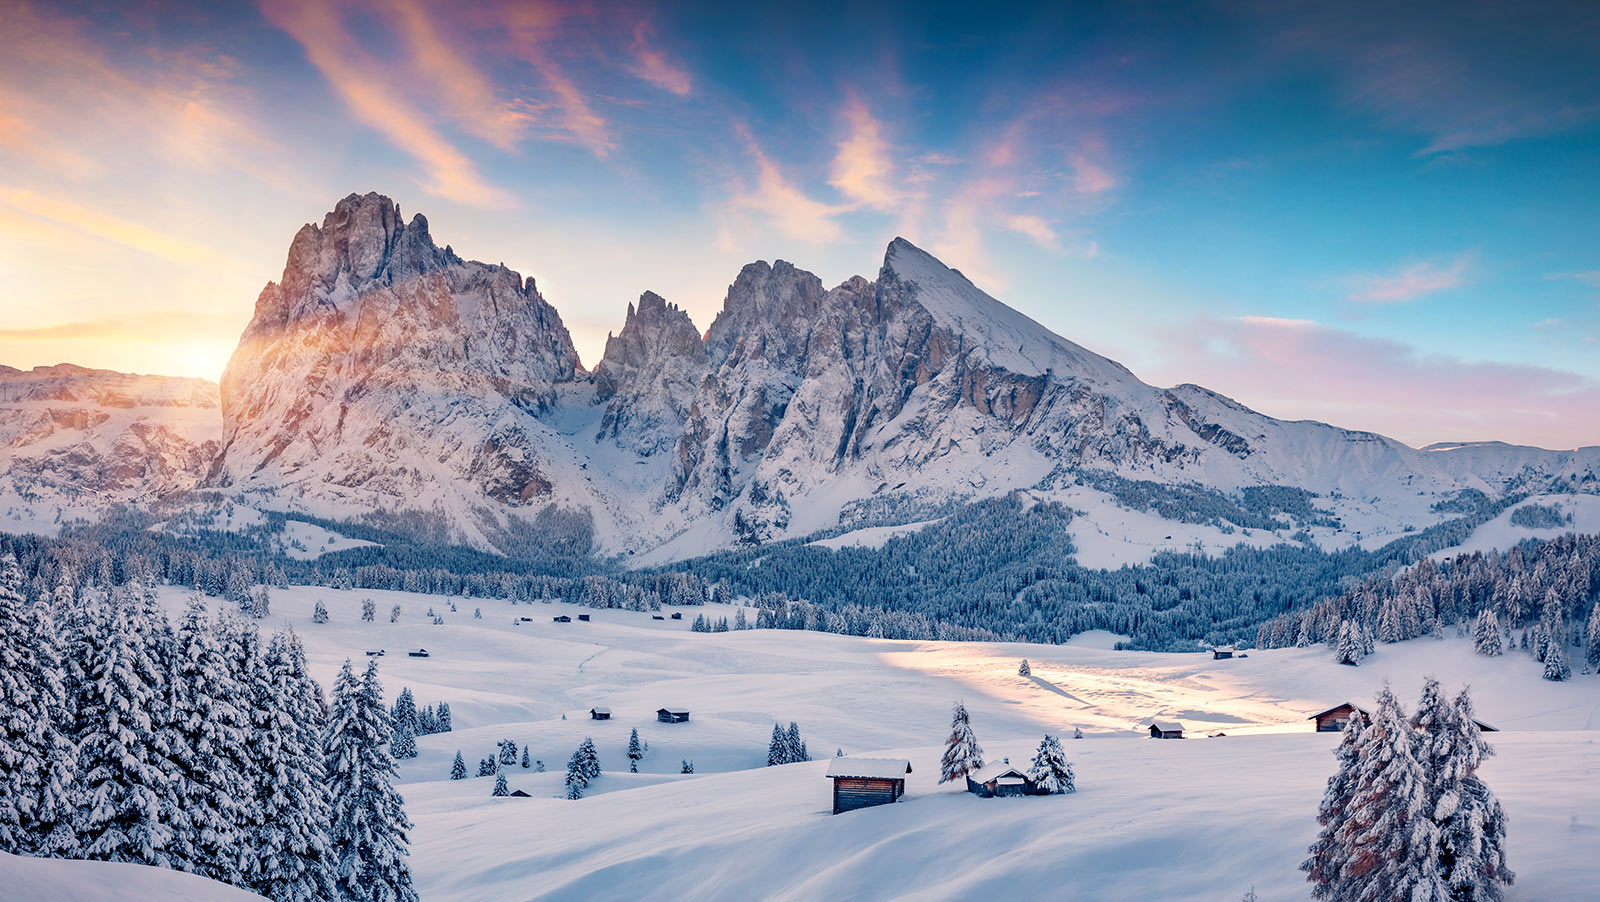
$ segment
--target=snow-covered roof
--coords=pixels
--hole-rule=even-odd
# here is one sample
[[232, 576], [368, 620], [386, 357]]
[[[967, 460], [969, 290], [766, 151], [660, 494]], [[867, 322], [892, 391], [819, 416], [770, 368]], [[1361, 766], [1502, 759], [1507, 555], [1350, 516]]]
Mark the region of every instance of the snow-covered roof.
[[1316, 719], [1344, 707], [1349, 707], [1366, 715], [1370, 716], [1370, 712], [1359, 706], [1347, 701], [1334, 706], [1310, 716], [1306, 719]]
[[1231, 645], [1216, 646], [1213, 651], [1220, 652], [1226, 652], [1231, 653], [1237, 650], [1235, 646]]
[[1182, 724], [1174, 721], [1153, 721], [1152, 726], [1163, 732], [1181, 732], [1185, 729]]
[[668, 707], [667, 706], [657, 710], [666, 712], [670, 714], [679, 715], [677, 714], [686, 715], [690, 713], [689, 709], [682, 707]]
[[904, 779], [906, 774], [912, 772], [908, 759], [853, 758], [835, 757], [830, 763], [826, 776], [831, 778]]
[[593, 713], [611, 714], [611, 709], [608, 707], [602, 706], [597, 706], [590, 709]]
[[1015, 766], [1003, 762], [998, 763], [992, 763], [969, 774], [970, 778], [977, 783], [986, 783], [1005, 776], [1013, 776], [1026, 779], [1024, 772]]

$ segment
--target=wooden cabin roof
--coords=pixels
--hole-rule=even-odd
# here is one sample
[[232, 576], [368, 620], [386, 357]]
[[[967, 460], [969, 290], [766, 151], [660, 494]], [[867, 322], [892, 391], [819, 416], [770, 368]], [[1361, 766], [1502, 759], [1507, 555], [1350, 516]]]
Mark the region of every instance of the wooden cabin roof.
[[1023, 771], [1011, 764], [1001, 762], [999, 763], [992, 763], [970, 774], [969, 777], [976, 783], [986, 783], [1008, 776], [1026, 780], [1027, 776]]
[[608, 707], [602, 706], [591, 707], [590, 712], [593, 713], [610, 714], [612, 710]]
[[1350, 702], [1345, 702], [1310, 716], [1306, 719], [1317, 719], [1347, 707], [1359, 712], [1370, 717], [1371, 712]]
[[1153, 721], [1151, 725], [1155, 728], [1163, 732], [1181, 732], [1185, 729], [1182, 724], [1174, 721]]
[[690, 713], [689, 709], [681, 707], [665, 707], [658, 710], [658, 714], [663, 712], [674, 715], [687, 715]]
[[837, 757], [831, 760], [826, 776], [833, 778], [850, 778], [903, 780], [912, 769], [908, 759], [853, 758], [845, 757]]

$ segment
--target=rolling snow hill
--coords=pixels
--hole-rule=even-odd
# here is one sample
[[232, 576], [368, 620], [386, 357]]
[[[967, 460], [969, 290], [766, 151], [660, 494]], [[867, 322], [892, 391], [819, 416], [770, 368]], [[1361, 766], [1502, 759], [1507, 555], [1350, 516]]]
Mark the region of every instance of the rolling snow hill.
[[[892, 641], [793, 631], [690, 632], [694, 615], [723, 616], [729, 607], [685, 608], [686, 620], [654, 620], [646, 613], [396, 593], [297, 588], [274, 592], [269, 628], [292, 623], [305, 643], [314, 675], [326, 685], [345, 658], [383, 647], [380, 671], [389, 698], [409, 686], [421, 705], [450, 702], [455, 730], [419, 738], [420, 756], [402, 765], [402, 788], [412, 820], [412, 864], [423, 899], [951, 900], [1025, 897], [1051, 886], [1064, 898], [1143, 898], [1156, 883], [1172, 899], [1234, 899], [1252, 886], [1266, 899], [1309, 899], [1298, 865], [1317, 829], [1314, 818], [1338, 736], [1311, 733], [1308, 715], [1346, 700], [1367, 701], [1386, 679], [1410, 706], [1426, 673], [1453, 689], [1471, 683], [1478, 714], [1503, 730], [1488, 736], [1498, 752], [1481, 771], [1508, 812], [1514, 899], [1584, 898], [1600, 878], [1600, 860], [1588, 853], [1600, 832], [1600, 677], [1550, 684], [1524, 655], [1482, 659], [1460, 638], [1384, 645], [1358, 669], [1336, 665], [1324, 648], [1273, 650], [1221, 662], [1199, 655], [1116, 652], [1083, 646]], [[1043, 732], [1086, 738], [1064, 743], [1077, 767], [1079, 793], [1059, 797], [981, 800], [937, 783], [940, 747], [955, 698], [964, 698], [988, 758], [1027, 762]], [[825, 759], [837, 748], [849, 754], [908, 756], [914, 767], [905, 801], [832, 817]], [[531, 798], [490, 798], [491, 778], [445, 779], [457, 749], [471, 764], [509, 737], [548, 766], [544, 774], [512, 768], [509, 783]], [[581, 801], [560, 799], [563, 763], [586, 735], [594, 737], [605, 772]], [[772, 724], [797, 721], [816, 762], [764, 768]], [[1151, 742], [1137, 728], [1154, 717], [1180, 720], [1192, 739]], [[398, 624], [359, 622], [362, 597], [404, 609]], [[650, 748], [637, 774], [627, 774], [624, 747], [635, 726]], [[691, 708], [689, 724], [660, 724], [653, 711], [669, 704]], [[324, 599], [331, 622], [312, 624], [311, 608]], [[590, 614], [592, 622], [552, 623], [563, 612]], [[614, 720], [590, 721], [587, 710], [609, 705]], [[175, 613], [184, 596], [168, 590], [163, 599]], [[683, 758], [695, 762], [695, 775], [678, 774]], [[1016, 674], [1023, 657], [1031, 662], [1031, 678]], [[428, 659], [405, 655], [426, 645]], [[432, 626], [429, 607], [446, 619]]]

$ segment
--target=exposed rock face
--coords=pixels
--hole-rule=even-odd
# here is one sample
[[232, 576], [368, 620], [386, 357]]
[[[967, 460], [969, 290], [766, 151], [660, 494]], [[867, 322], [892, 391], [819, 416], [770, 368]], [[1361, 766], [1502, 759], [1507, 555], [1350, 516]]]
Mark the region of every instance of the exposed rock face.
[[139, 375], [61, 365], [23, 371], [0, 365], [0, 487], [36, 502], [36, 514], [88, 515], [97, 506], [112, 503], [145, 502], [192, 487], [204, 473], [218, 447], [218, 388], [202, 379]]
[[681, 433], [695, 394], [710, 369], [706, 349], [687, 313], [648, 290], [640, 297], [637, 308], [630, 303], [622, 331], [608, 338], [604, 354], [594, 373], [595, 403], [605, 404], [605, 414], [596, 440], [610, 440], [645, 457], [673, 447]]
[[281, 281], [267, 286], [222, 379], [223, 447], [208, 475], [208, 486], [237, 491], [257, 491], [298, 502], [326, 502], [339, 509], [431, 509], [452, 518], [465, 517], [484, 499], [513, 506], [545, 498], [552, 492], [535, 417], [555, 404], [557, 386], [579, 376], [578, 359], [562, 321], [529, 281], [505, 267], [471, 262], [435, 245], [421, 214], [404, 223], [397, 205], [381, 195], [347, 196], [318, 226], [307, 225], [295, 236]]

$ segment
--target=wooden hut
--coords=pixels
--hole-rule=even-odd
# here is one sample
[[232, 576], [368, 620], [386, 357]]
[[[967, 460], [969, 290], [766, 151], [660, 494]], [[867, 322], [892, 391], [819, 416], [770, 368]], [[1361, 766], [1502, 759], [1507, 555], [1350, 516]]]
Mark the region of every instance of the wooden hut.
[[567, 615], [558, 615], [553, 617], [553, 622], [560, 623], [571, 623], [571, 617]]
[[966, 779], [968, 791], [984, 798], [1027, 795], [1038, 794], [1037, 786], [1022, 770], [1010, 764], [1008, 760], [998, 763], [994, 763], [966, 775]]
[[1229, 645], [1225, 646], [1220, 646], [1213, 648], [1213, 660], [1230, 659], [1234, 657], [1236, 650], [1235, 646]]
[[611, 711], [609, 707], [597, 706], [592, 708], [589, 711], [592, 720], [607, 720], [611, 719]]
[[1180, 722], [1153, 721], [1149, 728], [1149, 734], [1151, 739], [1183, 739], [1184, 728]]
[[663, 708], [657, 710], [658, 721], [664, 723], [679, 723], [688, 722], [690, 714], [689, 710], [685, 708]]
[[425, 658], [430, 657], [430, 653], [426, 649], [420, 648], [415, 650], [408, 652], [408, 656]]
[[905, 794], [905, 776], [913, 771], [907, 759], [848, 758], [837, 757], [832, 759], [826, 774], [833, 782], [833, 814], [895, 802]]
[[586, 622], [590, 621], [591, 618], [589, 614], [579, 614], [577, 618], [579, 621]]
[[670, 615], [670, 619], [677, 620], [682, 620], [683, 618], [682, 612], [674, 612]]
[[510, 792], [509, 794], [511, 797], [528, 798], [532, 796], [524, 790], [518, 789]]
[[1359, 714], [1364, 723], [1371, 723], [1371, 713], [1365, 709], [1348, 702], [1339, 705], [1313, 715], [1309, 718], [1316, 722], [1315, 732], [1342, 732], [1352, 717]]

